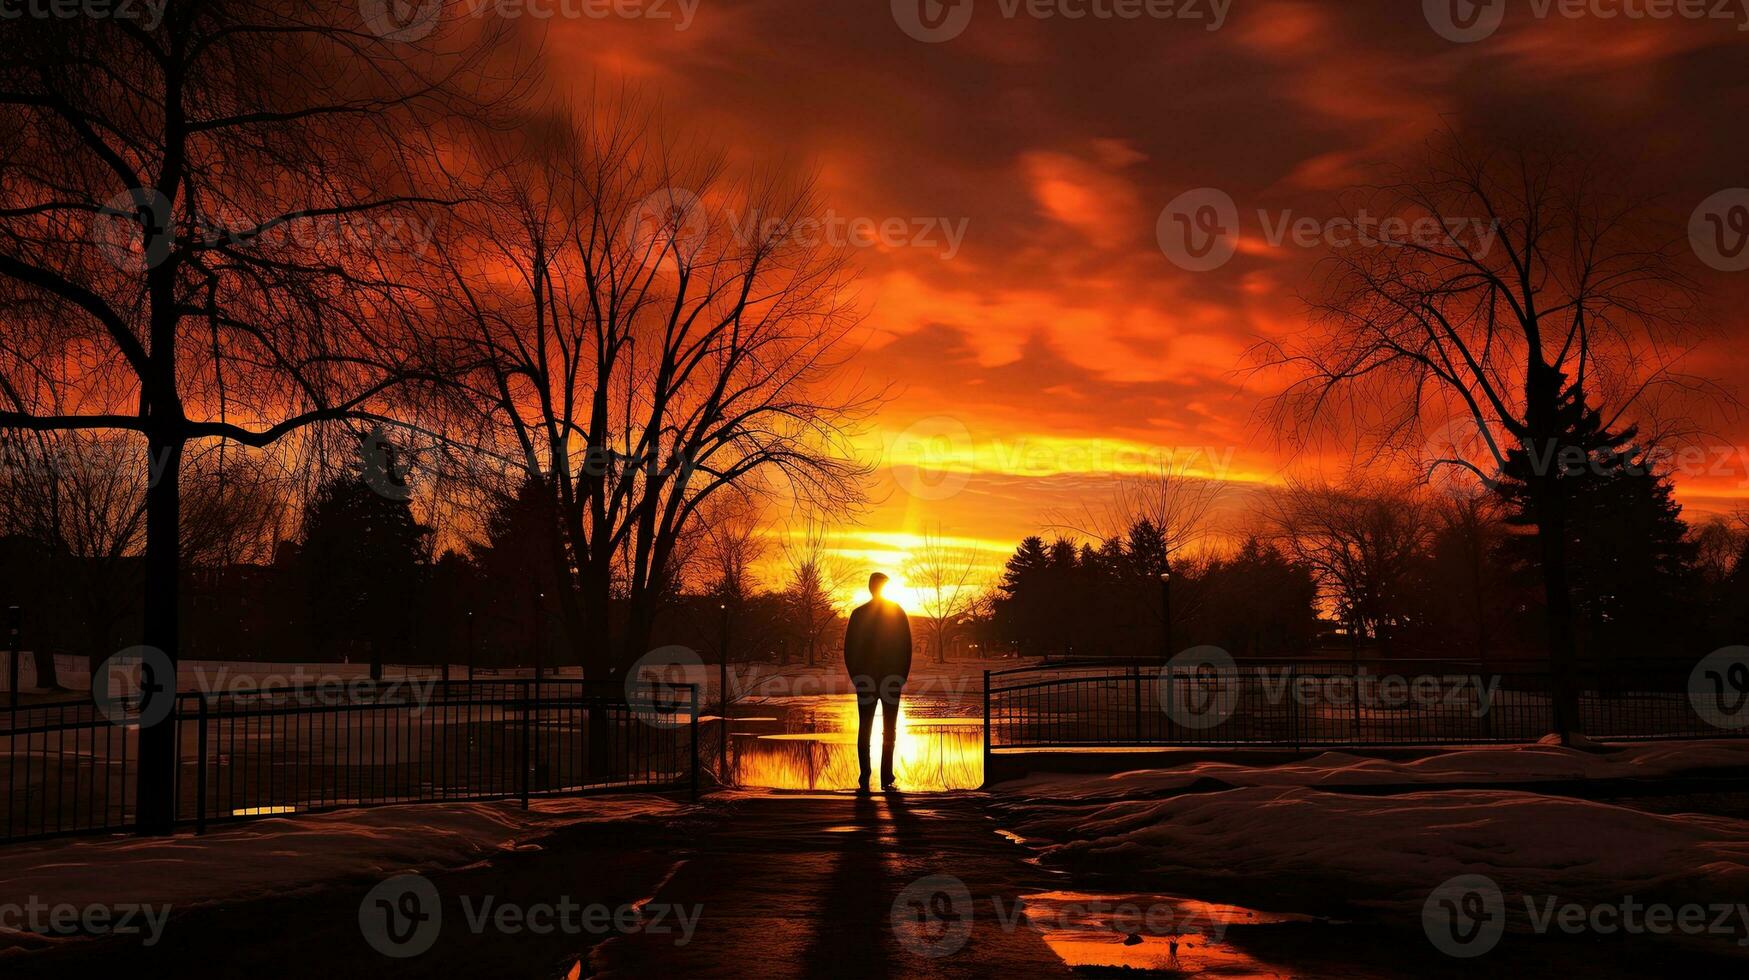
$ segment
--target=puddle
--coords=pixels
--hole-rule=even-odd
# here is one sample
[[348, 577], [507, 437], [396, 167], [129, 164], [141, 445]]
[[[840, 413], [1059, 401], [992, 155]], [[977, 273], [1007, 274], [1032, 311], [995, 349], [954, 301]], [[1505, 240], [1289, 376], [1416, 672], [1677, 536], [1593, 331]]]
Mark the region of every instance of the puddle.
[[[851, 696], [816, 696], [749, 701], [730, 710], [730, 764], [738, 785], [763, 788], [809, 790], [848, 790], [856, 788], [859, 771], [856, 746], [857, 712]], [[974, 706], [940, 698], [907, 698], [901, 703], [895, 747], [895, 775], [902, 790], [933, 791], [977, 788], [982, 782], [982, 718], [971, 713]], [[884, 719], [877, 710], [871, 742], [877, 769]]]
[[1261, 912], [1236, 906], [1158, 894], [1100, 894], [1070, 891], [1050, 891], [1027, 896], [1021, 901], [1028, 923], [1039, 932], [1056, 955], [1077, 972], [1092, 975], [1121, 971], [1139, 971], [1152, 975], [1184, 977], [1285, 977], [1293, 975], [1272, 964], [1264, 963], [1225, 941], [1228, 929], [1235, 925], [1253, 926], [1318, 921], [1309, 916]]

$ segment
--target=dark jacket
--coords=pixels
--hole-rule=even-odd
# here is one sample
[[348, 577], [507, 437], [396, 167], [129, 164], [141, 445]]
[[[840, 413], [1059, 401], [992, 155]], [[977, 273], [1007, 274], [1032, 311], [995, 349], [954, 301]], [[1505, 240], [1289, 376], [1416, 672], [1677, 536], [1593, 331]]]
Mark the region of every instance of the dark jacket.
[[878, 680], [892, 677], [907, 678], [910, 670], [912, 653], [912, 639], [907, 615], [897, 603], [877, 599], [858, 607], [851, 613], [845, 636], [845, 665], [852, 678], [869, 677]]

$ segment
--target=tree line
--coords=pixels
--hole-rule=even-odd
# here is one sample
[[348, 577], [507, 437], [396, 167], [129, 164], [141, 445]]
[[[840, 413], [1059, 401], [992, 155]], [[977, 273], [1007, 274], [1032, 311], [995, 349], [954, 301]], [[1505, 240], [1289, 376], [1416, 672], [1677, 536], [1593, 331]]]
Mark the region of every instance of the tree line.
[[[1028, 536], [1006, 561], [989, 624], [998, 643], [1029, 655], [1163, 657], [1206, 643], [1240, 656], [1364, 656], [1532, 662], [1545, 661], [1541, 550], [1518, 481], [1505, 481], [1484, 492], [1446, 493], [1410, 481], [1376, 479], [1338, 483], [1298, 480], [1254, 492], [1227, 513], [1207, 546], [1168, 558], [1159, 529], [1145, 517], [1104, 540]], [[1685, 522], [1666, 478], [1617, 458], [1622, 467], [1612, 477], [1587, 484], [1568, 530], [1575, 650], [1585, 662], [1695, 658], [1749, 631], [1749, 511]], [[1625, 443], [1607, 438], [1608, 453], [1620, 454]]]

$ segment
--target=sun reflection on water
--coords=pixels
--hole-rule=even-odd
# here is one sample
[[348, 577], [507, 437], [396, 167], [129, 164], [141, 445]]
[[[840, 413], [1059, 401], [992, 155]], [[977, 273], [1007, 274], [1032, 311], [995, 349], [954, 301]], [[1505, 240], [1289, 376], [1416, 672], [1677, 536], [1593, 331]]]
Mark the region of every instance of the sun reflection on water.
[[[736, 777], [741, 785], [786, 789], [843, 790], [856, 788], [858, 773], [856, 749], [857, 712], [853, 696], [825, 697], [790, 711], [781, 731], [755, 735], [743, 734], [734, 738]], [[895, 746], [895, 774], [901, 788], [916, 791], [976, 788], [982, 781], [982, 735], [980, 718], [951, 715], [949, 705], [908, 700], [901, 702]], [[884, 719], [877, 708], [871, 740], [873, 764], [878, 771]]]

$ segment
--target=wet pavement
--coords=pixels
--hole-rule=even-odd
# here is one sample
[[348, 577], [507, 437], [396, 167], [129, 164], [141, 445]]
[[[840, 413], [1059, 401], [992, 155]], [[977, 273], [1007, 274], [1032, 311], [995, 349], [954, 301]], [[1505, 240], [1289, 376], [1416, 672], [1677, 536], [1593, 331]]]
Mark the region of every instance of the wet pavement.
[[[1163, 880], [1158, 876], [1075, 876], [1039, 865], [1032, 851], [988, 816], [986, 797], [978, 791], [864, 796], [836, 792], [737, 791], [714, 794], [685, 816], [577, 826], [477, 865], [425, 875], [443, 906], [441, 928], [414, 954], [393, 959], [372, 946], [362, 924], [375, 888], [398, 869], [297, 894], [195, 909], [174, 916], [157, 946], [117, 938], [64, 942], [54, 949], [0, 953], [0, 968], [10, 977], [127, 976], [131, 978], [223, 976], [347, 978], [483, 976], [539, 978], [626, 977], [999, 977], [1459, 977], [1572, 973], [1592, 978], [1738, 971], [1741, 961], [1624, 937], [1512, 937], [1480, 962], [1439, 955], [1417, 927], [1384, 927], [1361, 911], [1307, 888], [1297, 908], [1272, 912], [1238, 906], [1214, 881]], [[485, 900], [527, 908], [564, 901], [600, 909], [609, 917], [579, 930], [504, 928], [477, 916]]]
[[[656, 894], [656, 900], [704, 908], [697, 934], [683, 947], [666, 937], [642, 934], [615, 937], [595, 947], [589, 966], [600, 976], [635, 977], [655, 975], [784, 978], [788, 977], [971, 976], [1047, 977], [1072, 975], [1036, 929], [1004, 929], [997, 907], [1012, 909], [1019, 897], [1034, 889], [1040, 872], [1023, 862], [1024, 852], [999, 834], [974, 793], [919, 796], [834, 794], [742, 795], [725, 804], [731, 811]], [[964, 887], [964, 894], [951, 894], [953, 881]]]

